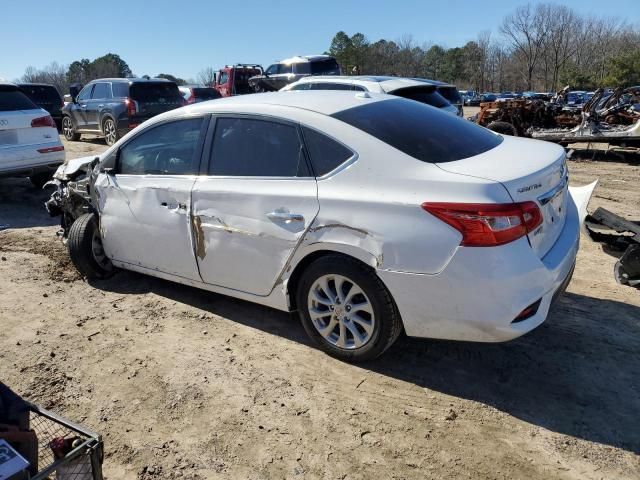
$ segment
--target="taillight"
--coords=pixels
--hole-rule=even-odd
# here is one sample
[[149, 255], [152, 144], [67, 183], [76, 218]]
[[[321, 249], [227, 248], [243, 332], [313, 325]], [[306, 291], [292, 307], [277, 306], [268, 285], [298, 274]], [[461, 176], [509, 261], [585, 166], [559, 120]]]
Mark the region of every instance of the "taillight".
[[127, 112], [129, 117], [135, 116], [137, 112], [137, 106], [135, 101], [131, 99], [127, 99], [126, 98], [125, 103], [127, 107]]
[[42, 154], [56, 152], [60, 151], [64, 151], [64, 146], [60, 145], [61, 146], [51, 147], [39, 149], [37, 151]]
[[188, 99], [187, 102], [187, 104], [192, 104], [196, 102], [196, 95], [194, 91], [192, 90], [191, 89], [191, 94]]
[[49, 127], [56, 128], [55, 122], [51, 116], [42, 116], [44, 117], [39, 117], [32, 120], [31, 123], [31, 127]]
[[503, 204], [480, 204], [424, 202], [422, 208], [459, 231], [463, 237], [460, 245], [481, 247], [502, 245], [513, 241], [532, 231], [542, 223], [542, 214], [536, 203], [530, 201], [526, 202]]

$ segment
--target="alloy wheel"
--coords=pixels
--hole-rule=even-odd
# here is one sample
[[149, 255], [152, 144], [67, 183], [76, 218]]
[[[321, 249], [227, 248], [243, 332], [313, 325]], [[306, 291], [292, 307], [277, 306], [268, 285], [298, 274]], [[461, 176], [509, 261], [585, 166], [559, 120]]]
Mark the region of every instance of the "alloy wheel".
[[312, 323], [324, 340], [341, 349], [350, 350], [359, 349], [368, 343], [373, 337], [375, 325], [375, 317], [373, 307], [369, 299], [361, 287], [352, 280], [342, 275], [334, 274], [320, 276], [313, 284], [308, 295], [308, 310]]
[[68, 141], [73, 139], [74, 131], [73, 124], [70, 118], [65, 116], [63, 119], [62, 126], [63, 133], [65, 137]]
[[115, 123], [111, 119], [107, 119], [104, 124], [104, 130], [105, 140], [108, 145], [113, 145], [116, 141], [117, 134], [116, 133]]

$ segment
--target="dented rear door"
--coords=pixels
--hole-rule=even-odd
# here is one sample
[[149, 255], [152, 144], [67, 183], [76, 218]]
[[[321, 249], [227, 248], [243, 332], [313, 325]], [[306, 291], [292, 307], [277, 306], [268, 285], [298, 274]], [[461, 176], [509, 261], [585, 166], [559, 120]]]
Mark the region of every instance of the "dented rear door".
[[294, 251], [318, 213], [317, 183], [309, 168], [298, 127], [290, 123], [251, 117], [223, 117], [216, 120], [207, 175], [197, 179], [192, 192], [194, 237], [196, 242], [196, 255], [202, 280], [210, 284], [259, 295], [269, 295]]

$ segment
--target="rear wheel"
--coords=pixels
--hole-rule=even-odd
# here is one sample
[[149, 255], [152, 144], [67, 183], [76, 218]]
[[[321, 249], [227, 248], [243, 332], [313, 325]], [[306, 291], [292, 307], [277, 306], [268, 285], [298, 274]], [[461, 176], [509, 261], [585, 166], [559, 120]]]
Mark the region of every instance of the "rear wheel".
[[513, 124], [508, 122], [500, 121], [495, 121], [486, 126], [488, 129], [501, 134], [514, 136], [518, 136], [517, 130]]
[[302, 323], [307, 333], [323, 351], [339, 359], [350, 361], [364, 361], [373, 359], [380, 355], [392, 345], [400, 334], [402, 327], [400, 316], [389, 292], [374, 272], [370, 268], [351, 258], [336, 255], [321, 258], [310, 265], [302, 275], [297, 290], [297, 304]]
[[62, 132], [66, 140], [71, 141], [78, 141], [80, 138], [80, 134], [76, 132], [74, 127], [73, 122], [69, 116], [64, 116], [62, 120]]
[[108, 118], [103, 121], [103, 130], [105, 141], [107, 145], [111, 146], [117, 142], [120, 137], [117, 130], [116, 125], [113, 119]]
[[69, 231], [67, 245], [71, 260], [80, 273], [89, 279], [102, 279], [107, 278], [113, 274], [114, 268], [109, 258], [107, 257], [103, 248], [96, 214], [89, 213], [81, 216], [73, 223]]

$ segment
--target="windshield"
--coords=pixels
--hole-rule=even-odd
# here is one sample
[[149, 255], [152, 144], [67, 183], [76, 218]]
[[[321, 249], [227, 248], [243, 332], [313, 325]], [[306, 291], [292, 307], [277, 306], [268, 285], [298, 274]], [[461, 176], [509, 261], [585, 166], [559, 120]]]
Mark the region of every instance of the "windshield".
[[7, 111], [28, 110], [39, 109], [27, 96], [16, 87], [11, 85], [0, 85], [0, 111]]
[[55, 102], [60, 103], [61, 99], [59, 94], [55, 87], [51, 86], [37, 85], [20, 85], [20, 89], [30, 98], [36, 102]]
[[367, 133], [412, 157], [428, 163], [439, 163], [455, 161], [477, 155], [492, 149], [502, 142], [503, 138], [473, 123], [417, 102], [397, 98], [390, 100], [376, 101], [335, 113], [332, 116]]

